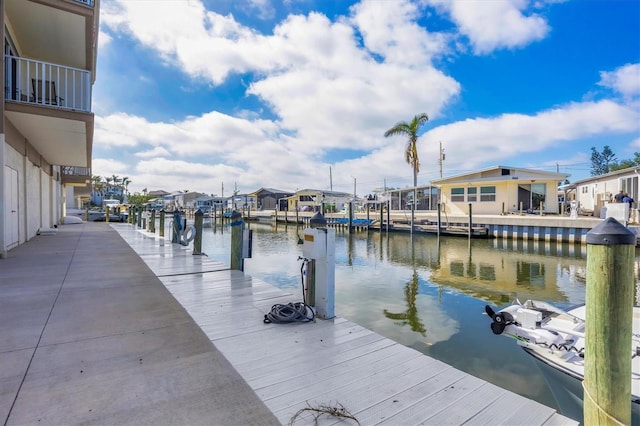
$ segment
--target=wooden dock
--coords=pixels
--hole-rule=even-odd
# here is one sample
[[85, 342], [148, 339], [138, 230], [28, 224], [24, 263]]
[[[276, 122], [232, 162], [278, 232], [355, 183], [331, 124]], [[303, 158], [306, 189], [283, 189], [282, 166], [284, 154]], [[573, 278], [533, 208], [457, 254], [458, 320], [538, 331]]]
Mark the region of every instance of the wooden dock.
[[[344, 407], [362, 425], [379, 424], [402, 425], [425, 424], [489, 424], [566, 425], [578, 423], [558, 414], [555, 410], [484, 381], [377, 334], [345, 319], [321, 320], [312, 323], [266, 324], [262, 320], [273, 304], [301, 301], [301, 293], [284, 291], [204, 256], [193, 256], [190, 248], [175, 244], [126, 224], [111, 224], [160, 279], [212, 341], [283, 424], [288, 424], [299, 410], [322, 407]], [[358, 424], [352, 420], [322, 414], [317, 420], [319, 425], [338, 424]], [[294, 424], [313, 424], [315, 412], [307, 410], [300, 412]]]

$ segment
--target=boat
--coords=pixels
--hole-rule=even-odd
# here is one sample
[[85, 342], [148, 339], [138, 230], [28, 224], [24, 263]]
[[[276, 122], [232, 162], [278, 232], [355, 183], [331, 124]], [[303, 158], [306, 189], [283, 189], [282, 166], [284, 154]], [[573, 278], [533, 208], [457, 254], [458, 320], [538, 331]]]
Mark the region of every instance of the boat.
[[[584, 304], [565, 310], [560, 309], [551, 304], [540, 301], [528, 300], [522, 304], [517, 301], [507, 307], [496, 312], [491, 306], [486, 306], [485, 311], [492, 320], [490, 329], [496, 334], [513, 338], [525, 351], [535, 359], [551, 392], [562, 414], [583, 423], [583, 395], [585, 332], [586, 309]], [[640, 355], [640, 335], [640, 307], [633, 307], [632, 346], [629, 354], [632, 359], [631, 386], [632, 424], [640, 425]]]

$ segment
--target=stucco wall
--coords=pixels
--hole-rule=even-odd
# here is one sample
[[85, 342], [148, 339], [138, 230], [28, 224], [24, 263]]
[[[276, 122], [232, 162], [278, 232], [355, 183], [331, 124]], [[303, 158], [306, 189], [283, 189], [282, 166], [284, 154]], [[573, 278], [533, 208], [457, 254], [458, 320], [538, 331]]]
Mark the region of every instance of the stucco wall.
[[18, 244], [22, 244], [26, 241], [25, 226], [26, 226], [24, 214], [25, 210], [25, 194], [24, 171], [24, 157], [13, 148], [7, 144], [5, 145], [6, 165], [18, 172], [18, 204], [19, 226], [19, 230], [18, 234], [19, 238]]
[[26, 190], [26, 207], [27, 219], [26, 236], [28, 240], [35, 236], [40, 225], [41, 207], [41, 202], [40, 175], [41, 171], [40, 168], [27, 161], [25, 168]]

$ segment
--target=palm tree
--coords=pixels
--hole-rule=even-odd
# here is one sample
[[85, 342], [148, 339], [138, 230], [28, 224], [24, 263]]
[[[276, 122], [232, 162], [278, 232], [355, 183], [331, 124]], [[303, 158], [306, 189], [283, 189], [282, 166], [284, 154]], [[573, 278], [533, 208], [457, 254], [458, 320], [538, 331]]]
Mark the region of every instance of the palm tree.
[[106, 194], [109, 199], [112, 195], [112, 187], [111, 183], [112, 179], [111, 177], [105, 177], [106, 182], [107, 194]]
[[126, 176], [122, 178], [121, 182], [125, 195], [128, 194], [128, 186], [131, 182], [131, 180], [127, 177]]
[[413, 168], [413, 200], [411, 212], [411, 233], [413, 233], [414, 220], [415, 216], [415, 208], [417, 197], [417, 176], [420, 166], [417, 149], [418, 132], [423, 124], [425, 124], [428, 120], [428, 116], [425, 112], [417, 115], [408, 123], [403, 121], [398, 123], [393, 127], [385, 132], [384, 136], [387, 137], [397, 135], [409, 136], [409, 138], [405, 152], [405, 156], [406, 162]]

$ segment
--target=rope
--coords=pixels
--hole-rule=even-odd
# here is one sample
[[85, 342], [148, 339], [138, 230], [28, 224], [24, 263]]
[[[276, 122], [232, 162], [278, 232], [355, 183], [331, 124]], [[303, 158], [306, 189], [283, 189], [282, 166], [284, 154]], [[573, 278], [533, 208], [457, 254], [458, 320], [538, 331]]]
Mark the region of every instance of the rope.
[[304, 267], [309, 260], [300, 256], [297, 260], [302, 260], [301, 268], [300, 269], [302, 289], [303, 302], [292, 302], [285, 304], [277, 304], [273, 305], [270, 312], [264, 315], [263, 323], [275, 323], [280, 324], [296, 322], [310, 322], [315, 320], [315, 313], [311, 306], [307, 305], [306, 302], [304, 290]]
[[315, 317], [313, 310], [310, 306], [303, 302], [298, 302], [292, 303], [285, 304], [277, 304], [273, 305], [269, 313], [265, 314], [263, 322], [266, 323], [275, 323], [279, 324], [295, 322], [306, 322], [313, 321]]
[[581, 382], [584, 391], [584, 395], [589, 398], [589, 399], [598, 410], [601, 413], [612, 423], [617, 425], [624, 426], [625, 424], [612, 416], [603, 409], [595, 400], [591, 395], [588, 390], [587, 386], [586, 386], [584, 381]]

